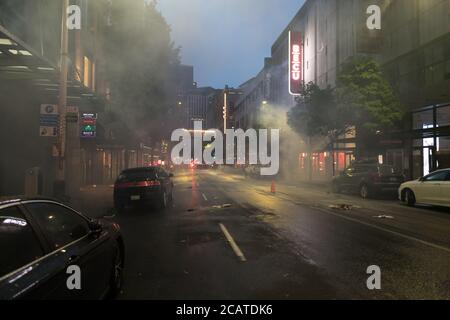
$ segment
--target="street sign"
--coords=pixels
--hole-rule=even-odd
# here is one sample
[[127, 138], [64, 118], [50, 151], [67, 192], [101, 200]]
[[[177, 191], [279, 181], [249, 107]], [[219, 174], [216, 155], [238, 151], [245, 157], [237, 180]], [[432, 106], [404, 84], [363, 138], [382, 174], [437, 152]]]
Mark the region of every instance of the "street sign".
[[81, 117], [80, 126], [80, 134], [81, 138], [95, 138], [96, 136], [96, 128], [97, 114], [93, 113], [83, 113]]
[[55, 137], [58, 135], [59, 117], [58, 106], [50, 104], [42, 104], [40, 107], [40, 122], [39, 135], [43, 137]]
[[40, 107], [40, 114], [43, 115], [54, 115], [58, 116], [59, 114], [58, 110], [58, 106], [57, 105], [47, 104], [42, 104]]
[[79, 108], [77, 107], [68, 106], [66, 110], [67, 110], [66, 117], [66, 121], [69, 122], [75, 123], [78, 122], [79, 116]]
[[58, 128], [53, 126], [40, 126], [40, 136], [47, 137], [56, 137], [57, 135]]

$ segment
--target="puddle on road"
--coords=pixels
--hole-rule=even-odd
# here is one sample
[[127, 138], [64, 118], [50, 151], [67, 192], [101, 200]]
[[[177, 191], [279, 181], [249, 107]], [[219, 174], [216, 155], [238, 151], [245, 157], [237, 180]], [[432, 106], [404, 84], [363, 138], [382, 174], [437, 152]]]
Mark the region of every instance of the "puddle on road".
[[276, 218], [276, 213], [272, 210], [262, 209], [254, 206], [248, 203], [245, 203], [241, 206], [248, 212], [250, 216], [257, 219], [262, 220], [270, 218]]
[[183, 239], [179, 241], [181, 244], [189, 246], [208, 243], [214, 241], [220, 240], [222, 238], [221, 237], [220, 233], [214, 232], [207, 232], [203, 233], [193, 233], [189, 234]]

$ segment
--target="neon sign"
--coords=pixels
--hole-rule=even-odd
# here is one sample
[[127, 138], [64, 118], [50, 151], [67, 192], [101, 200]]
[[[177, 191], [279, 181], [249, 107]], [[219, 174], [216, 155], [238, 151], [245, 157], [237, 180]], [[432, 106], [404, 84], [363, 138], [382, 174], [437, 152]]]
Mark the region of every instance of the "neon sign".
[[300, 95], [303, 79], [303, 57], [302, 36], [300, 32], [294, 32], [290, 31], [289, 34], [289, 93], [292, 95]]

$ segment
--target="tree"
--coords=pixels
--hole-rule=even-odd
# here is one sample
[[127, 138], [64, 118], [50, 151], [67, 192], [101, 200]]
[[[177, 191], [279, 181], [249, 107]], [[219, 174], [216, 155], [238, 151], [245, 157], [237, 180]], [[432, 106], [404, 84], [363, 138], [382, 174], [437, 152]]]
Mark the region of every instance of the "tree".
[[[319, 139], [326, 148], [330, 148], [339, 136], [346, 132], [351, 126], [347, 122], [344, 115], [340, 114], [335, 103], [333, 91], [331, 88], [321, 89], [315, 84], [311, 82], [303, 87], [301, 96], [297, 100], [297, 105], [288, 112], [288, 125], [296, 132], [305, 139], [309, 154], [313, 153], [313, 140]], [[309, 157], [308, 167], [309, 177], [311, 181], [311, 157]]]
[[366, 57], [356, 57], [346, 61], [338, 75], [336, 89], [320, 89], [315, 83], [310, 83], [305, 86], [301, 95], [297, 100], [297, 104], [288, 114], [288, 124], [300, 135], [307, 138], [308, 152], [312, 153], [312, 139], [317, 138], [323, 138], [326, 147], [332, 148], [336, 141], [345, 134], [356, 129], [359, 151], [364, 150], [370, 139], [384, 131], [390, 131], [398, 127], [405, 114], [404, 110], [390, 85], [384, 76], [379, 65], [373, 59]]
[[369, 134], [373, 134], [380, 131], [396, 128], [399, 125], [405, 114], [403, 107], [396, 96], [391, 86], [384, 76], [378, 63], [371, 58], [367, 57], [356, 57], [348, 60], [344, 63], [341, 70], [338, 75], [335, 93], [337, 108], [341, 114], [345, 114], [349, 122], [356, 126], [358, 132], [362, 130]]
[[104, 31], [104, 37], [103, 50], [106, 58], [105, 69], [111, 91], [111, 108], [141, 140], [146, 140], [150, 137], [158, 139], [164, 135], [160, 128], [164, 128], [162, 124], [173, 104], [168, 90], [171, 66], [179, 64], [179, 49], [175, 48], [170, 36], [170, 27], [157, 9], [155, 1], [149, 3], [143, 0], [116, 0], [109, 2], [109, 11], [107, 19], [107, 26]]

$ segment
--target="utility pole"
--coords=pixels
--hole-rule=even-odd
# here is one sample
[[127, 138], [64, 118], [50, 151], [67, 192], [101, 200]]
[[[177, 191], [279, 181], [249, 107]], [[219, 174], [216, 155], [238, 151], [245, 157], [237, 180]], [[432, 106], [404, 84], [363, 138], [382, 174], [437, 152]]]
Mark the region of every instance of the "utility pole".
[[59, 154], [57, 176], [57, 182], [54, 187], [54, 195], [65, 196], [65, 171], [66, 139], [66, 132], [67, 88], [68, 66], [68, 38], [67, 15], [67, 9], [69, 4], [69, 0], [62, 0], [61, 38], [60, 61], [59, 101], [58, 105], [59, 109], [59, 123], [58, 148]]

